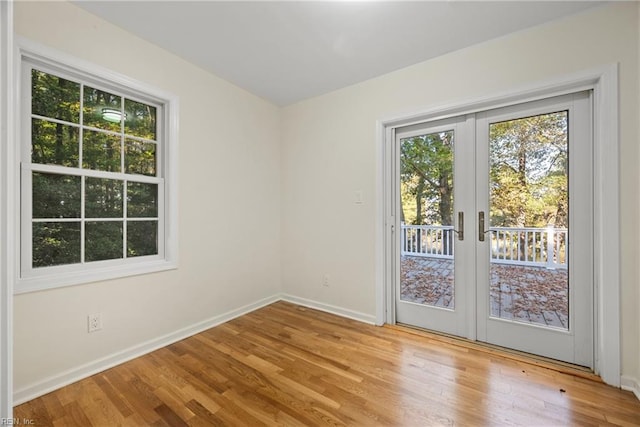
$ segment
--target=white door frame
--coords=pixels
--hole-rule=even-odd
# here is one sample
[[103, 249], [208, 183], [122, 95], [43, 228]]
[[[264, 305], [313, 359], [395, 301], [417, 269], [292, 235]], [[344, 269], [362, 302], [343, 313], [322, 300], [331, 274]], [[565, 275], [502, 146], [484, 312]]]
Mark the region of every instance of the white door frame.
[[11, 215], [7, 215], [10, 208], [9, 198], [13, 192], [12, 168], [10, 160], [14, 149], [13, 137], [14, 133], [14, 118], [13, 113], [15, 84], [13, 78], [14, 65], [13, 42], [13, 0], [1, 0], [0, 5], [0, 238], [1, 245], [0, 250], [0, 418], [5, 419], [13, 417], [12, 378], [13, 371], [12, 364], [13, 268], [8, 262], [8, 251], [13, 250], [13, 240], [9, 237], [14, 235], [8, 222]]
[[452, 117], [586, 90], [593, 90], [594, 96], [593, 114], [594, 132], [594, 257], [595, 319], [594, 338], [595, 372], [608, 384], [619, 387], [621, 380], [620, 316], [620, 290], [619, 157], [618, 63], [534, 84], [497, 95], [439, 107], [406, 115], [387, 118], [377, 121], [376, 246], [376, 324], [395, 323], [390, 277], [393, 277], [393, 260], [389, 250], [394, 220], [390, 215], [389, 203], [393, 191], [389, 178], [391, 172], [387, 170], [389, 150], [396, 128], [413, 124]]

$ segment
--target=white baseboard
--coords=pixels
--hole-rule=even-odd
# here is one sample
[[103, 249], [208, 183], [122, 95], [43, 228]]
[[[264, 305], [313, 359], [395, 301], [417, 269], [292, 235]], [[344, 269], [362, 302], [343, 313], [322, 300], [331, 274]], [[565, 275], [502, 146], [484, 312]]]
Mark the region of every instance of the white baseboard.
[[375, 325], [376, 318], [375, 315], [371, 315], [364, 313], [348, 309], [303, 298], [294, 296], [289, 294], [282, 294], [281, 299], [285, 301], [326, 312], [347, 318], [370, 324]]
[[375, 324], [375, 316], [287, 294], [277, 294], [244, 306], [187, 327], [118, 352], [83, 365], [49, 377], [43, 380], [25, 387], [19, 390], [14, 391], [13, 398], [14, 405], [18, 405], [75, 382], [166, 346], [241, 316], [278, 301], [282, 300], [370, 324]]
[[623, 375], [621, 378], [621, 387], [623, 390], [632, 391], [640, 401], [640, 382], [638, 379], [628, 376]]
[[105, 357], [50, 377], [13, 392], [13, 404], [17, 405], [41, 396], [52, 391], [133, 359], [196, 334], [273, 303], [281, 299], [280, 295], [274, 295], [195, 324], [115, 353]]

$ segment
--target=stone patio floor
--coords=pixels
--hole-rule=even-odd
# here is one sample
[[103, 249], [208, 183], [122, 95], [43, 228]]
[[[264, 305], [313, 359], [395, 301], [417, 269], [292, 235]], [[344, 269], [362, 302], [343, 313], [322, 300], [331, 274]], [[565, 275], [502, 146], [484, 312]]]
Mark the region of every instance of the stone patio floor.
[[[518, 266], [491, 263], [490, 304], [492, 316], [527, 323], [533, 323], [567, 329], [568, 325], [568, 275], [566, 269], [548, 269], [541, 267]], [[401, 256], [401, 300], [447, 308], [453, 308], [454, 301], [453, 282], [453, 260], [424, 257]]]

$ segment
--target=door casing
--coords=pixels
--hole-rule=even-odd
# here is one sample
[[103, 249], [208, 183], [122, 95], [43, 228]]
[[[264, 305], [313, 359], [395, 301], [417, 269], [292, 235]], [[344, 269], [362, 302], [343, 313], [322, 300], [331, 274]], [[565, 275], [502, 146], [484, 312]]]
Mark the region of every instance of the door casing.
[[619, 190], [618, 65], [614, 64], [571, 75], [560, 77], [511, 90], [507, 93], [429, 109], [411, 114], [382, 119], [377, 122], [376, 263], [376, 324], [395, 323], [395, 316], [392, 279], [395, 274], [391, 250], [392, 231], [395, 221], [389, 201], [393, 199], [390, 165], [391, 143], [395, 137], [395, 128], [447, 118], [593, 89], [594, 99], [593, 117], [594, 129], [593, 137], [594, 149], [594, 210], [594, 303], [595, 321], [594, 330], [595, 358], [594, 371], [609, 385], [620, 386], [620, 259]]

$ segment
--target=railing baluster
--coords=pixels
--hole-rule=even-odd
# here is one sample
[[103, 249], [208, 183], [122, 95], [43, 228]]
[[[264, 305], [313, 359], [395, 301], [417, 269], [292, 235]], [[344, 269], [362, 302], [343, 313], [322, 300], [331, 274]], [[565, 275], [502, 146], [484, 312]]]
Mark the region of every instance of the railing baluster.
[[547, 239], [547, 268], [552, 269], [554, 266], [553, 247], [554, 249], [553, 242], [553, 236], [554, 232], [552, 228], [548, 227], [546, 231]]
[[[551, 268], [567, 268], [567, 229], [522, 227], [524, 228], [506, 227], [493, 227], [488, 230], [490, 238], [490, 261], [506, 264], [537, 266]], [[401, 223], [402, 235], [402, 255], [408, 255], [452, 259], [455, 251], [455, 245], [451, 243], [454, 239], [451, 238], [453, 226], [407, 225]], [[522, 252], [524, 252], [524, 258], [520, 258]]]
[[537, 233], [536, 231], [532, 231], [532, 243], [531, 248], [532, 246], [531, 262], [535, 262], [536, 258], [536, 239]]
[[514, 242], [514, 237], [516, 240], [516, 245], [517, 243], [518, 237], [518, 233], [516, 232], [510, 232], [510, 260], [513, 261], [514, 259], [514, 251], [515, 247]]

